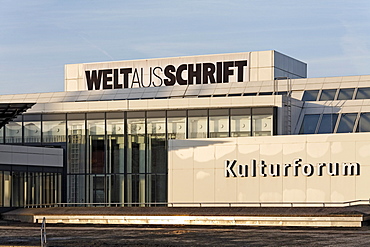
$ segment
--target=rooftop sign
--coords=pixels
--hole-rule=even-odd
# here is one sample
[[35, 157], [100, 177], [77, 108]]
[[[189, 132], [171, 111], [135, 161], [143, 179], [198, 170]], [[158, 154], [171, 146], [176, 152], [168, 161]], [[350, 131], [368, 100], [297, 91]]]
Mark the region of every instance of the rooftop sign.
[[[272, 50], [273, 51], [251, 52], [235, 53], [227, 54], [166, 58], [138, 60], [75, 64], [70, 64], [65, 66], [65, 91], [95, 90], [118, 89], [143, 88], [168, 86], [225, 83], [272, 80], [277, 76], [286, 76], [290, 78], [301, 78], [306, 76], [306, 65], [299, 61]], [[279, 64], [275, 63], [279, 60]]]
[[93, 70], [85, 70], [86, 85], [88, 90], [113, 89], [127, 88], [144, 87], [149, 87], [172, 86], [176, 84], [181, 85], [203, 84], [214, 83], [227, 83], [233, 80], [238, 82], [242, 82], [246, 80], [246, 75], [245, 68], [247, 68], [248, 62], [247, 60], [241, 60], [237, 61], [229, 61], [212, 63], [208, 62], [204, 63], [174, 65], [170, 64], [164, 67], [160, 66], [150, 67], [127, 67], [111, 69]]

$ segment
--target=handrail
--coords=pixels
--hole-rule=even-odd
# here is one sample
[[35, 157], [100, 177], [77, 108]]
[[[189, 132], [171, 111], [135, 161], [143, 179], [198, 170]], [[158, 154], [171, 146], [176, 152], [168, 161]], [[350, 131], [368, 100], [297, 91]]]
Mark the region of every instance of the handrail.
[[355, 200], [343, 202], [178, 202], [174, 203], [170, 202], [145, 202], [113, 203], [63, 203], [41, 204], [32, 204], [23, 206], [26, 208], [38, 208], [61, 207], [150, 207], [188, 207], [253, 207], [317, 207], [342, 207], [360, 205], [370, 205], [370, 199], [368, 200]]
[[46, 219], [44, 216], [42, 221], [41, 228], [41, 247], [47, 246], [46, 233]]

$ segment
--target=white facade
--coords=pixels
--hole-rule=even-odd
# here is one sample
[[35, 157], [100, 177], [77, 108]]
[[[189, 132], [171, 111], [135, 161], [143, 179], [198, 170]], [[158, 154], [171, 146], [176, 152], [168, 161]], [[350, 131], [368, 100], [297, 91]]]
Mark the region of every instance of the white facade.
[[241, 204], [253, 204], [266, 202], [283, 203], [300, 203], [304, 204], [317, 203], [338, 203], [357, 200], [368, 200], [370, 196], [369, 182], [370, 172], [370, 133], [359, 133], [357, 134], [334, 134], [290, 136], [256, 137], [244, 137], [220, 139], [171, 140], [169, 144], [169, 202], [178, 205], [192, 205], [196, 206], [200, 203], [217, 206], [230, 203]]
[[[242, 66], [230, 65], [230, 76], [227, 78], [229, 82], [235, 82], [260, 81], [273, 80], [277, 77], [304, 78], [307, 76], [307, 69], [306, 64], [297, 60], [275, 51], [259, 51], [257, 52], [250, 52], [227, 54], [180, 57], [156, 59], [111, 62], [82, 64], [70, 64], [65, 66], [65, 91], [97, 90], [95, 85], [88, 89], [86, 81], [87, 77], [86, 72], [91, 76], [93, 70], [97, 71], [102, 70], [110, 70], [106, 76], [107, 80], [107, 89], [111, 89], [116, 87], [125, 88], [124, 77], [127, 72], [127, 83], [126, 88], [149, 87], [159, 87], [165, 85], [164, 81], [167, 77], [165, 72], [167, 67], [172, 65], [175, 70], [168, 73], [183, 78], [185, 84], [206, 84], [210, 83], [210, 76], [205, 81], [203, 76], [211, 67], [204, 68], [205, 65], [214, 65], [214, 79], [219, 82], [224, 81], [223, 72], [225, 65], [220, 63], [246, 61]], [[199, 76], [193, 80], [193, 83], [189, 83], [189, 71], [197, 71]], [[242, 74], [242, 79], [238, 81], [238, 76]], [[104, 86], [99, 84], [101, 90]], [[182, 68], [182, 73], [177, 73]], [[173, 84], [181, 84], [178, 81]], [[217, 78], [218, 74], [222, 78]], [[121, 71], [127, 69], [130, 71]]]

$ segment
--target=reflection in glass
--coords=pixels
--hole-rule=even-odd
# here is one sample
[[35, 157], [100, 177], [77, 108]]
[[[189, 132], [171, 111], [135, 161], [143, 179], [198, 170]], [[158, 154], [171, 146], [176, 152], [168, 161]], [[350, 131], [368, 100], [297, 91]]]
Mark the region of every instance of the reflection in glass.
[[41, 115], [24, 115], [23, 118], [23, 123], [24, 129], [23, 127], [24, 135], [24, 142], [27, 143], [40, 143], [41, 141]]
[[17, 118], [5, 125], [5, 143], [22, 143], [22, 116], [18, 116]]
[[333, 133], [334, 131], [334, 130], [338, 116], [338, 114], [323, 114], [322, 118], [318, 131], [319, 134], [329, 133]]
[[356, 132], [370, 132], [370, 113], [368, 112], [364, 113], [362, 113], [361, 112], [360, 117]]
[[62, 120], [60, 121], [43, 121], [43, 143], [54, 143], [65, 142], [66, 140], [66, 122]]
[[[86, 154], [86, 147], [85, 124], [85, 120], [68, 120], [68, 139], [67, 154], [68, 158], [67, 165], [67, 172], [71, 174], [82, 174], [86, 172], [86, 162], [85, 158]], [[80, 176], [69, 176], [68, 187], [69, 188], [68, 195], [68, 202], [86, 202], [85, 191], [86, 186], [84, 174]]]
[[125, 175], [123, 174], [113, 174], [109, 176], [111, 177], [110, 178], [111, 187], [110, 200], [108, 200], [112, 203], [123, 203], [124, 201]]
[[106, 178], [108, 179], [107, 183], [110, 187], [108, 193], [107, 193], [110, 197], [108, 201], [114, 203], [124, 203], [124, 195], [125, 181], [123, 173], [124, 173], [124, 129], [124, 118], [123, 113], [107, 113], [106, 127], [107, 129], [107, 146], [108, 152], [107, 163], [108, 161], [107, 169], [107, 173], [111, 174], [114, 173], [120, 173], [123, 175], [110, 175]]
[[189, 110], [188, 113], [188, 138], [207, 138], [208, 126], [208, 117], [207, 110]]
[[105, 173], [105, 165], [104, 167], [105, 162], [104, 157], [105, 159], [105, 122], [103, 118], [98, 120], [89, 120], [87, 121], [89, 141], [89, 166], [90, 172], [95, 174], [98, 173]]
[[307, 90], [306, 92], [305, 90], [302, 98], [302, 101], [316, 101], [319, 91], [320, 90]]
[[272, 129], [273, 123], [272, 125], [273, 117], [272, 113], [273, 109], [271, 108], [253, 108], [252, 111], [252, 120], [253, 136], [270, 136], [272, 135], [273, 127]]
[[4, 127], [0, 127], [0, 143], [4, 143], [4, 130], [5, 128]]
[[4, 191], [4, 186], [3, 188], [4, 180], [3, 171], [0, 171], [0, 207], [3, 207], [3, 203]]
[[337, 89], [324, 89], [326, 90], [322, 90], [320, 97], [319, 101], [320, 100], [321, 101], [334, 100], [334, 99]]
[[355, 99], [370, 99], [370, 88], [368, 87], [364, 88], [358, 88], [357, 93]]
[[[108, 149], [109, 151], [108, 156], [108, 173], [124, 173], [124, 121], [122, 117], [122, 119], [118, 118], [119, 119], [107, 119], [107, 127]], [[108, 115], [107, 113], [107, 117], [111, 117]]]
[[246, 136], [250, 136], [251, 132], [251, 110], [248, 108], [243, 108], [241, 109], [231, 109], [230, 111], [231, 117], [230, 115], [231, 125], [231, 136], [233, 137]]
[[132, 174], [145, 173], [146, 171], [145, 157], [146, 157], [145, 150], [145, 135], [146, 131], [145, 126], [145, 112], [127, 112], [127, 128], [128, 132], [127, 155], [127, 173], [128, 173], [126, 181], [127, 181], [126, 188], [126, 202], [130, 202], [136, 203], [141, 202], [145, 202], [145, 176], [131, 175]]
[[211, 138], [228, 137], [229, 135], [229, 114], [228, 109], [218, 109], [216, 110], [209, 110], [209, 128], [210, 136]]
[[340, 89], [337, 100], [351, 100], [353, 96], [354, 90], [354, 88], [346, 88], [344, 89]]
[[348, 133], [353, 132], [353, 130], [355, 122], [357, 115], [357, 113], [343, 113], [341, 116], [337, 131], [337, 133]]
[[3, 175], [4, 180], [2, 181], [4, 182], [3, 187], [4, 194], [3, 197], [4, 198], [3, 205], [5, 207], [9, 207], [11, 206], [10, 201], [11, 203], [11, 195], [12, 191], [11, 182], [12, 178], [11, 177], [10, 171], [4, 171]]
[[[165, 174], [167, 173], [167, 159], [166, 138], [166, 134], [165, 125], [166, 121], [164, 112], [148, 112], [147, 117], [147, 173], [158, 174], [158, 173]], [[167, 198], [166, 190], [164, 189], [167, 185], [167, 180], [166, 176], [162, 177], [163, 179], [153, 182], [150, 177], [146, 176], [146, 192], [147, 202], [165, 202]]]
[[185, 139], [186, 137], [186, 111], [170, 111], [168, 112], [167, 113], [167, 123], [168, 139]]
[[19, 207], [24, 205], [24, 187], [25, 189], [24, 173], [15, 171], [16, 172], [12, 172], [12, 206]]
[[320, 115], [321, 114], [306, 114], [304, 117], [299, 134], [314, 134], [317, 126]]

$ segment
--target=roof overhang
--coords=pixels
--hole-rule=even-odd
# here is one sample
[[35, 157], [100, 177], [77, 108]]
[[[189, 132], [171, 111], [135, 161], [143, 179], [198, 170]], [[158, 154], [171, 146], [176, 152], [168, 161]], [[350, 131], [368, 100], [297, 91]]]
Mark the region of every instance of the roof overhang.
[[34, 103], [0, 103], [0, 128], [1, 128], [19, 115], [26, 111], [34, 105], [36, 104]]

